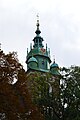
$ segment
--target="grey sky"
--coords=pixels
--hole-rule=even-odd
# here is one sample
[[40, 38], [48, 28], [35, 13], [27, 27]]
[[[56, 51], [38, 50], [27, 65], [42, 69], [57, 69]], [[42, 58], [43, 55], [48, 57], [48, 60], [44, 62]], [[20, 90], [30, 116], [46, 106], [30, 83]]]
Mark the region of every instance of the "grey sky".
[[80, 0], [0, 0], [0, 42], [2, 45], [2, 49], [7, 53], [13, 51], [17, 51], [18, 53], [18, 57], [20, 61], [24, 66], [25, 70], [26, 68], [26, 63], [25, 65], [27, 47], [29, 48], [31, 42], [35, 35], [36, 25], [36, 17], [37, 13], [39, 13], [40, 19], [40, 25], [41, 35], [44, 39], [44, 44], [47, 43], [51, 51], [51, 58], [53, 61], [53, 55], [55, 55], [56, 61], [59, 65], [60, 66], [66, 66], [68, 67], [72, 65], [80, 65]]

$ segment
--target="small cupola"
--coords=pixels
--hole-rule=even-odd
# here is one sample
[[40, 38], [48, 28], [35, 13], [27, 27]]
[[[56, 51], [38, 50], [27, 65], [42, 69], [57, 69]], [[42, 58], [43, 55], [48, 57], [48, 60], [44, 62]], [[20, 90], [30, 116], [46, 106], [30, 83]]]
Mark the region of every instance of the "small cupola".
[[59, 67], [57, 63], [55, 63], [55, 58], [53, 62], [54, 63], [50, 66], [50, 70], [51, 74], [56, 75], [60, 75], [59, 71]]
[[28, 65], [28, 69], [33, 69], [37, 68], [38, 64], [38, 62], [36, 58], [32, 56], [28, 61], [27, 63]]

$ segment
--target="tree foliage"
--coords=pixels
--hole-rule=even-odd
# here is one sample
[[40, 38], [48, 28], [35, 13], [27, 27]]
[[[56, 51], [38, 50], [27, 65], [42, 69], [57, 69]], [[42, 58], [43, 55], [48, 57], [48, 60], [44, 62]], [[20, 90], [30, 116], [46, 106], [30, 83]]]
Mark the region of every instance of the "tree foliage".
[[62, 71], [63, 74], [61, 88], [62, 86], [61, 91], [62, 95], [61, 93], [61, 98], [63, 101], [63, 116], [62, 116], [64, 120], [66, 117], [66, 120], [74, 119], [75, 120], [79, 120], [80, 118], [80, 67], [78, 66], [71, 66], [69, 69], [63, 68]]
[[44, 114], [46, 120], [52, 120], [54, 117], [54, 119], [57, 118], [57, 120], [58, 120], [59, 116], [60, 116], [59, 111], [59, 101], [60, 103], [59, 98], [59, 79], [58, 77], [54, 77], [50, 74], [46, 73], [48, 74], [44, 73], [40, 73], [34, 72], [35, 73], [30, 73], [27, 77], [27, 81], [28, 81], [27, 83], [29, 88], [28, 88], [32, 94], [33, 102], [35, 104], [39, 107], [40, 111]]
[[[0, 51], [0, 119], [3, 120], [49, 120], [80, 120], [80, 67], [78, 66], [72, 66], [69, 68], [62, 67], [60, 70], [61, 75], [59, 76], [54, 76], [48, 73], [33, 72], [27, 73], [25, 71], [19, 61], [17, 57], [17, 53], [13, 52], [12, 53], [6, 54], [1, 50]], [[16, 83], [13, 81], [16, 80]]]
[[[17, 58], [17, 54], [15, 52], [7, 54], [3, 53], [2, 49], [1, 51], [0, 49], [0, 120], [35, 120], [40, 119], [38, 120], [43, 120], [43, 118], [38, 109], [35, 105], [32, 104], [31, 96], [30, 95], [28, 91], [28, 89], [26, 83], [26, 73], [22, 66], [19, 62]], [[16, 78], [16, 83], [14, 83], [14, 81]]]
[[28, 88], [32, 94], [32, 98], [34, 103], [39, 107], [40, 111], [44, 114], [45, 118], [45, 120], [79, 120], [80, 118], [80, 67], [76, 66], [71, 67], [67, 69], [68, 68], [63, 67], [60, 71], [61, 72], [61, 76], [58, 77], [56, 76], [53, 77], [52, 75], [44, 73], [43, 74], [41, 73], [34, 72], [29, 74], [27, 77]]

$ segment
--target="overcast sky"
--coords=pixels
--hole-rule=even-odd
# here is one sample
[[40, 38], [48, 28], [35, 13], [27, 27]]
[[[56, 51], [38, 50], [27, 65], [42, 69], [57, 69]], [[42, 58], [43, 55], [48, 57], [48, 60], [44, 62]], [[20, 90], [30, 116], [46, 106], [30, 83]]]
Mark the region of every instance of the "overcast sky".
[[55, 55], [56, 61], [59, 65], [60, 67], [65, 66], [69, 67], [72, 65], [80, 65], [80, 0], [0, 0], [0, 42], [2, 45], [1, 47], [5, 53], [16, 51], [18, 52], [18, 57], [20, 61], [23, 65], [26, 70], [26, 63], [25, 65], [27, 51], [27, 47], [29, 48], [30, 44], [35, 36], [36, 24], [36, 17], [37, 13], [39, 13], [40, 23], [41, 36], [44, 38], [44, 46], [47, 42], [49, 49], [50, 47], [51, 54], [51, 58], [53, 61], [53, 55]]

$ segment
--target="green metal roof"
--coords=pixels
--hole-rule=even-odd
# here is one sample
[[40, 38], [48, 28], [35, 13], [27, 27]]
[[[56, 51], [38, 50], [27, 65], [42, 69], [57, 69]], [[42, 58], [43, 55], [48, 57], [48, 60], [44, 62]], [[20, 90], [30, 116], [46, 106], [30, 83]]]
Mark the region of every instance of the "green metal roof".
[[55, 68], [55, 67], [59, 68], [59, 67], [57, 63], [53, 63], [50, 67], [51, 68]]
[[28, 63], [33, 62], [34, 62], [38, 63], [37, 59], [35, 57], [31, 57], [28, 61]]
[[47, 49], [41, 48], [35, 48], [33, 49], [28, 53], [27, 57], [27, 61], [26, 61], [27, 63], [28, 59], [30, 59], [33, 53], [33, 56], [39, 56], [37, 55], [41, 56], [44, 56], [46, 59], [46, 56], [49, 60], [51, 64], [50, 55], [48, 51], [45, 50]]

